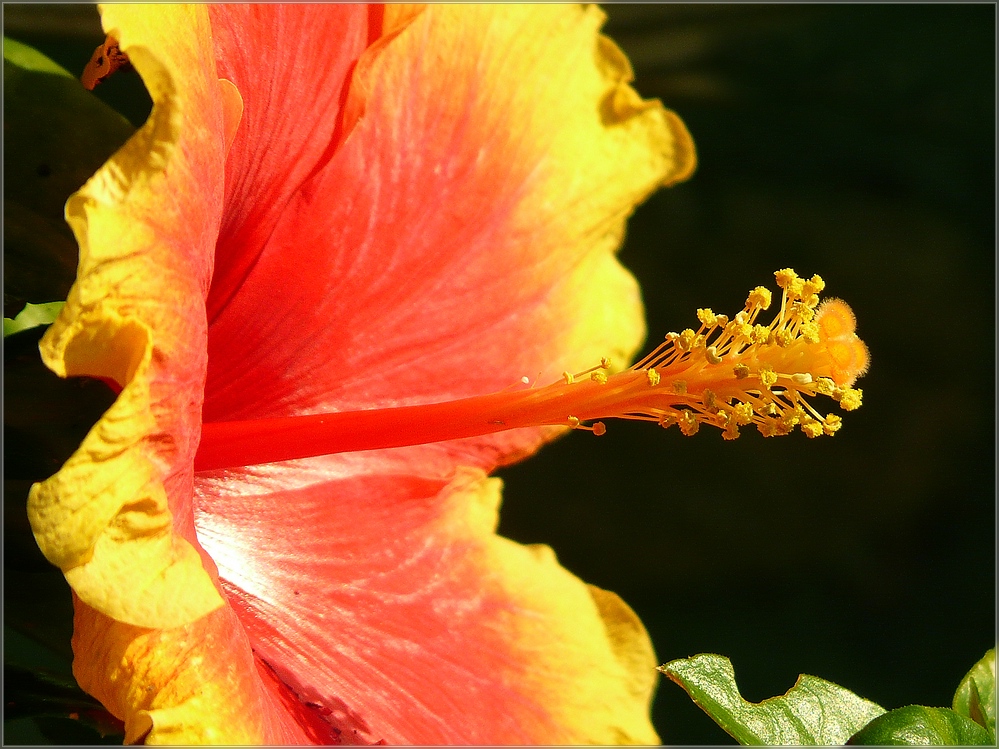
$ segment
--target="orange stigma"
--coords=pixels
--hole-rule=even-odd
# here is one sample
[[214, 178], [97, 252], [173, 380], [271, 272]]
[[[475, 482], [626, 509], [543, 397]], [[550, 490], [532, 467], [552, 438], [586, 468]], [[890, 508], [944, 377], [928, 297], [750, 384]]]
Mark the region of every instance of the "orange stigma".
[[720, 428], [726, 440], [737, 438], [741, 426], [754, 425], [765, 436], [786, 435], [796, 426], [809, 437], [834, 434], [842, 425], [837, 414], [820, 414], [807, 399], [827, 395], [846, 412], [860, 407], [862, 391], [851, 386], [868, 369], [869, 355], [865, 344], [857, 337], [855, 317], [847, 303], [833, 298], [820, 305], [818, 296], [825, 284], [818, 275], [805, 280], [787, 268], [774, 274], [782, 292], [779, 310], [768, 324], [759, 323], [759, 313], [770, 308], [773, 294], [763, 286], [751, 290], [743, 310], [731, 318], [698, 308], [699, 329], [666, 334], [665, 341], [641, 361], [623, 371], [612, 374], [609, 360], [576, 375], [565, 372], [560, 380], [543, 387], [527, 387], [442, 403], [385, 409], [307, 415], [264, 420], [205, 424], [194, 470], [210, 470], [343, 452], [396, 447], [472, 437], [515, 428], [559, 425], [603, 434], [607, 429], [600, 419], [617, 418], [653, 421], [666, 428], [675, 424], [684, 435], [694, 435], [702, 423]]
[[106, 80], [113, 73], [130, 65], [129, 59], [120, 49], [119, 42], [113, 37], [108, 35], [104, 43], [97, 47], [80, 78], [81, 82], [85, 89], [92, 90], [99, 84]]

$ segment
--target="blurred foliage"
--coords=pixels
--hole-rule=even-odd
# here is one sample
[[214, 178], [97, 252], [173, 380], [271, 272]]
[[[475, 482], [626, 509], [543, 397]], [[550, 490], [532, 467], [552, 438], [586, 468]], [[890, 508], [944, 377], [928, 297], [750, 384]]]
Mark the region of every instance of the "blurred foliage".
[[954, 712], [969, 718], [983, 727], [988, 733], [992, 744], [996, 744], [996, 649], [992, 648], [985, 655], [965, 676], [954, 695], [952, 705]]
[[63, 217], [64, 201], [133, 133], [133, 128], [117, 113], [84, 90], [74, 77], [29, 47], [4, 38], [4, 138], [12, 147], [4, 150], [4, 317], [12, 317], [28, 303], [64, 301], [76, 274], [77, 244]]
[[[632, 59], [640, 93], [661, 99], [684, 118], [698, 146], [700, 165], [691, 181], [656, 195], [633, 216], [621, 258], [644, 285], [651, 341], [692, 324], [697, 306], [733, 313], [756, 284], [773, 285], [772, 271], [787, 266], [826, 278], [828, 294], [848, 300], [872, 353], [872, 371], [860, 382], [866, 401], [835, 438], [810, 441], [799, 434], [769, 441], [752, 432], [731, 444], [709, 429], [690, 439], [642, 424], [612, 423], [606, 437], [574, 433], [527, 462], [500, 471], [507, 484], [501, 532], [521, 541], [551, 543], [566, 566], [587, 580], [620, 593], [642, 616], [663, 662], [706, 651], [725, 653], [739, 667], [741, 694], [753, 702], [786, 691], [800, 672], [815, 673], [890, 708], [913, 703], [945, 705], [969, 663], [995, 643], [994, 279], [995, 275], [995, 8], [991, 5], [737, 5], [609, 5], [607, 31]], [[35, 673], [69, 673], [70, 600], [67, 586], [34, 548], [23, 513], [28, 484], [53, 473], [111, 397], [98, 382], [59, 381], [37, 362], [37, 328], [5, 340], [5, 392], [25, 392], [16, 404], [5, 398], [5, 622], [18, 636], [7, 638], [6, 661]], [[5, 35], [29, 43], [77, 75], [104, 38], [93, 6], [4, 6]], [[653, 712], [657, 728], [667, 743], [731, 743], [678, 688], [662, 686]], [[86, 721], [39, 717], [6, 722], [5, 741], [39, 742], [104, 740]], [[95, 92], [136, 126], [143, 122], [151, 104], [136, 74], [115, 76]], [[66, 246], [60, 208], [51, 232]], [[23, 678], [22, 701], [41, 687]]]
[[113, 393], [100, 381], [81, 379], [61, 380], [41, 364], [37, 346], [44, 329], [66, 296], [76, 275], [77, 245], [63, 217], [64, 202], [135, 130], [113, 109], [82, 89], [75, 77], [16, 40], [4, 39], [4, 52], [4, 256], [4, 629], [5, 743], [49, 744], [122, 743], [122, 725], [76, 685], [71, 672], [72, 607], [69, 588], [60, 571], [45, 560], [34, 542], [26, 516], [26, 499], [31, 484], [53, 474], [77, 447], [89, 429], [113, 401]]
[[13, 318], [4, 317], [4, 324], [3, 333], [4, 337], [35, 327], [47, 326], [53, 323], [66, 303], [61, 301], [38, 304], [27, 303], [21, 311]]
[[948, 708], [934, 708], [912, 705], [891, 711], [877, 718], [850, 739], [849, 745], [898, 746], [902, 745], [953, 746], [996, 745], [982, 726]]

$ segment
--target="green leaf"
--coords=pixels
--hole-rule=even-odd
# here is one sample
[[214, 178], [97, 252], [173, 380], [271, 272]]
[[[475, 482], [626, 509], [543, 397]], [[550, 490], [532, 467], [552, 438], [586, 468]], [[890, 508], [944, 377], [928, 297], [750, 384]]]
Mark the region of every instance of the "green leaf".
[[995, 745], [994, 739], [989, 736], [988, 731], [970, 719], [947, 708], [936, 708], [911, 705], [891, 711], [877, 718], [848, 740], [849, 745], [878, 745], [882, 746], [905, 745]]
[[102, 743], [100, 737], [117, 736], [123, 733], [122, 723], [108, 712], [97, 700], [84, 692], [77, 684], [72, 675], [70, 662], [71, 652], [65, 657], [5, 624], [4, 633], [5, 740], [9, 720], [30, 720], [31, 724], [23, 724], [21, 728], [30, 732], [33, 726], [48, 735], [53, 730], [69, 739], [76, 737], [71, 743]]
[[11, 317], [29, 301], [65, 299], [76, 275], [78, 251], [74, 236], [64, 219], [64, 203], [135, 131], [128, 121], [85, 89], [76, 79], [42, 54], [21, 43], [4, 38], [4, 316]]
[[32, 47], [4, 36], [3, 45], [4, 59], [10, 61], [19, 67], [28, 70], [59, 75], [72, 79], [75, 77], [65, 69]]
[[60, 301], [40, 304], [27, 303], [22, 311], [13, 319], [4, 317], [3, 336], [6, 337], [12, 334], [35, 327], [51, 324], [58, 315], [65, 303]]
[[996, 738], [995, 709], [996, 651], [994, 647], [986, 653], [980, 661], [976, 663], [962, 680], [954, 696], [952, 706], [954, 711], [960, 715], [965, 716], [982, 726], [990, 733], [993, 744]]
[[4, 720], [31, 718], [55, 718], [76, 722], [87, 731], [83, 737], [93, 737], [94, 732], [99, 736], [120, 738], [124, 732], [122, 722], [109, 713], [97, 700], [82, 691], [73, 678], [36, 667], [30, 669], [5, 663], [4, 668], [5, 703]]
[[743, 745], [841, 745], [852, 735], [884, 711], [881, 707], [833, 683], [808, 675], [800, 675], [793, 688], [783, 696], [772, 698], [757, 704], [743, 700], [736, 684], [734, 670], [728, 658], [711, 654], [703, 654], [687, 659], [676, 660], [659, 667], [660, 671], [687, 691], [695, 703], [703, 710], [724, 730]]

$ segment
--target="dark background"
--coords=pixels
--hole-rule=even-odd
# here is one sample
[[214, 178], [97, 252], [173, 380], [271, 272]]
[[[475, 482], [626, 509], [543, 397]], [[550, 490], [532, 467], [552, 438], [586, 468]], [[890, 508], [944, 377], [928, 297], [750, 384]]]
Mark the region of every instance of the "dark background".
[[[787, 691], [801, 672], [835, 681], [888, 708], [909, 704], [948, 706], [959, 679], [995, 642], [995, 5], [942, 5], [610, 5], [606, 30], [633, 60], [639, 93], [660, 98], [683, 117], [697, 144], [700, 166], [691, 181], [654, 196], [633, 217], [621, 258], [643, 284], [651, 340], [693, 324], [697, 306], [733, 314], [756, 284], [773, 286], [773, 270], [787, 266], [826, 278], [826, 294], [848, 300], [873, 357], [870, 373], [860, 381], [865, 406], [849, 415], [836, 438], [808, 440], [801, 434], [767, 441], [754, 432], [728, 444], [710, 428], [691, 439], [644, 424], [613, 422], [604, 438], [574, 433], [523, 464], [502, 470], [506, 486], [501, 532], [520, 541], [551, 543], [564, 565], [586, 580], [621, 594], [646, 622], [662, 662], [707, 651], [731, 656], [744, 697], [756, 701]], [[5, 8], [5, 31], [79, 73], [103, 37], [92, 7]], [[663, 682], [653, 716], [666, 743], [732, 743], [676, 686]], [[118, 76], [97, 90], [138, 125], [149, 107], [135, 76]]]

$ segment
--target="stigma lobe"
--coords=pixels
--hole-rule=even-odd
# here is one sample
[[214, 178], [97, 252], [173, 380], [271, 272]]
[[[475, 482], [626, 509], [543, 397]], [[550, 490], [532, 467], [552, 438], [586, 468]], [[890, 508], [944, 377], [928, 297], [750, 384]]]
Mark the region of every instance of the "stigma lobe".
[[108, 78], [113, 73], [130, 65], [128, 57], [120, 50], [119, 43], [114, 37], [108, 35], [104, 43], [97, 47], [82, 74], [80, 80], [85, 89], [92, 90], [99, 84]]

